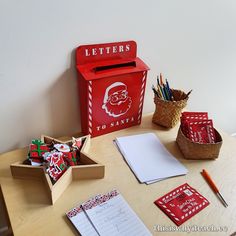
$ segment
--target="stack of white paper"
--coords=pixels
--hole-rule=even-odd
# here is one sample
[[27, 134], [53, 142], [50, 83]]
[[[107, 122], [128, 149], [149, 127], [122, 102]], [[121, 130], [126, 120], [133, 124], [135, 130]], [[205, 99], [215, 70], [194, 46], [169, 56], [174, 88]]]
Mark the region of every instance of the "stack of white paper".
[[115, 141], [120, 151], [128, 164], [140, 182], [148, 184], [156, 182], [167, 178], [186, 174], [187, 170], [177, 159], [170, 154], [154, 133], [144, 133], [146, 134], [135, 135], [122, 137], [118, 137]]

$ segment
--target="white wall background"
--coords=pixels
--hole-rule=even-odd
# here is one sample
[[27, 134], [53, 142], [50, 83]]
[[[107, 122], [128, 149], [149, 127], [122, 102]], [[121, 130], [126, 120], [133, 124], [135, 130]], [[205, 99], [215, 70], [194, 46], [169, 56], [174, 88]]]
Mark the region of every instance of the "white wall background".
[[156, 75], [161, 72], [166, 76], [173, 87], [182, 89], [186, 91], [193, 89], [188, 105], [188, 109], [194, 111], [208, 111], [216, 126], [221, 128], [230, 133], [236, 132], [236, 109], [235, 105], [236, 71], [236, 1], [232, 0], [151, 0], [147, 1], [139, 0], [121, 0], [117, 1], [101, 0], [97, 1], [67, 0], [0, 0], [0, 135], [0, 153], [27, 145], [34, 138], [40, 137], [42, 133], [54, 136], [59, 136], [74, 133], [80, 131], [80, 125], [76, 84], [76, 72], [74, 66], [74, 49], [79, 45], [86, 44], [128, 40], [133, 39], [138, 43], [138, 55], [152, 68], [149, 74], [144, 107], [144, 113], [154, 111], [153, 98], [151, 86], [155, 81]]

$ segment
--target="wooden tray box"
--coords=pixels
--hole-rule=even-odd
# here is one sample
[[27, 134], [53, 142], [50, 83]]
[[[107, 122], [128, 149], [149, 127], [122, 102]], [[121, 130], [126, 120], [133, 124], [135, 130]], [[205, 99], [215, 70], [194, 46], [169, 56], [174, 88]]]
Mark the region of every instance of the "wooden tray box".
[[[92, 159], [88, 154], [88, 151], [90, 147], [90, 135], [81, 137], [85, 139], [82, 148], [80, 152], [80, 165], [74, 166], [70, 166], [66, 171], [59, 179], [54, 185], [45, 170], [45, 167], [41, 166], [34, 166], [23, 164], [21, 161], [10, 165], [12, 175], [14, 178], [27, 179], [37, 179], [42, 180], [46, 183], [51, 202], [51, 204], [54, 204], [68, 186], [73, 180], [94, 179], [99, 179], [104, 177], [105, 171], [105, 166]], [[72, 139], [64, 142], [44, 135], [42, 135], [41, 139], [44, 143], [48, 144], [53, 141], [56, 143], [61, 143], [71, 145], [72, 143]]]

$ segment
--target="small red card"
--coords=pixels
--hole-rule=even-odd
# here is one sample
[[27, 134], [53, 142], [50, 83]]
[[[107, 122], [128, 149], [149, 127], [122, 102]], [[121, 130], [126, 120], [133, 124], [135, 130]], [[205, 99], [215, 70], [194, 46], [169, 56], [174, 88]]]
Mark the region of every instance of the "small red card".
[[200, 194], [193, 188], [186, 183], [185, 183], [162, 197], [158, 199], [154, 202], [174, 223], [178, 226], [179, 226], [190, 218], [209, 205], [209, 201]]
[[182, 115], [181, 119], [182, 118], [186, 120], [193, 120], [191, 119], [197, 120], [195, 119], [200, 120], [204, 120], [208, 119], [208, 113], [206, 112], [183, 112]]
[[207, 120], [208, 118], [208, 113], [206, 112], [183, 112], [181, 115], [181, 127], [182, 131], [185, 135], [185, 136], [189, 138], [189, 131], [188, 127], [189, 123], [188, 121], [198, 121]]
[[189, 136], [190, 140], [194, 142], [203, 143], [215, 143], [215, 134], [212, 120], [206, 120], [202, 121], [193, 121], [188, 122]]

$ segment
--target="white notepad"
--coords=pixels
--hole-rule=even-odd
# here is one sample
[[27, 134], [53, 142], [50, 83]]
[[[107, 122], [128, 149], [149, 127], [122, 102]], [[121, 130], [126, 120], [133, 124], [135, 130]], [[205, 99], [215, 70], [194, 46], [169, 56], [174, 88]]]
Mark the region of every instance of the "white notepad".
[[135, 213], [130, 207], [125, 200], [117, 190], [115, 190], [103, 195], [99, 195], [76, 207], [67, 213], [67, 216], [79, 232], [83, 235], [91, 236], [95, 235], [108, 236], [120, 236], [124, 235], [135, 236], [147, 236], [152, 235], [143, 223]]
[[167, 178], [187, 174], [187, 169], [170, 153], [168, 151], [160, 141], [154, 133], [145, 133], [143, 134], [122, 137], [118, 137], [115, 141], [120, 151], [128, 164], [140, 182], [150, 184]]
[[74, 208], [66, 214], [67, 216], [75, 227], [80, 233], [82, 235], [97, 236], [99, 235], [89, 220], [86, 214], [80, 205], [78, 205], [78, 206]]

